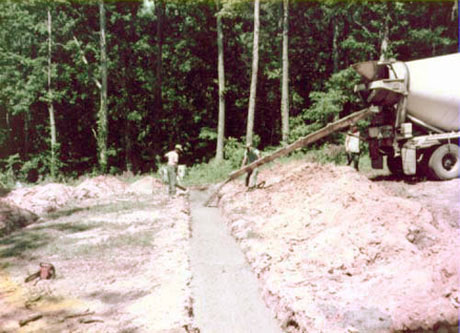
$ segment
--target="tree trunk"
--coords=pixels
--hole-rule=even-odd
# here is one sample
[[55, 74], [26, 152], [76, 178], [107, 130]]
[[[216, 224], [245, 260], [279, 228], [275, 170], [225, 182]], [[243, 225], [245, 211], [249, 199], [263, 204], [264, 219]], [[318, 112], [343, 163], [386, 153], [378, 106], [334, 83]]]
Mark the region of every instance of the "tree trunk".
[[333, 43], [332, 48], [333, 48], [332, 52], [333, 62], [333, 73], [338, 73], [339, 61], [338, 41], [339, 27], [338, 22], [337, 15], [333, 15], [332, 17], [333, 31]]
[[[389, 42], [389, 30], [390, 16], [388, 13], [385, 17], [385, 20], [382, 34], [381, 47], [380, 59], [378, 60], [382, 61], [387, 59], [388, 50]], [[387, 10], [388, 8], [388, 3], [386, 6]]]
[[219, 0], [216, 0], [217, 14], [217, 35], [218, 57], [218, 82], [219, 86], [218, 90], [219, 102], [218, 125], [217, 137], [216, 160], [217, 162], [221, 162], [223, 159], [224, 142], [225, 134], [225, 82], [224, 59], [223, 37], [222, 24], [222, 19], [220, 14], [219, 16], [220, 4]]
[[57, 166], [56, 159], [56, 129], [54, 109], [53, 102], [53, 93], [51, 85], [52, 69], [52, 19], [50, 10], [48, 9], [47, 13], [48, 15], [48, 99], [49, 97], [48, 105], [50, 126], [51, 144], [51, 153], [50, 166], [49, 164], [51, 178], [54, 179], [56, 175], [56, 170]]
[[[123, 139], [125, 158], [125, 170], [129, 173], [136, 173], [136, 166], [134, 162], [134, 143], [136, 139], [135, 126], [134, 120], [130, 120], [129, 114], [137, 109], [133, 100], [133, 95], [130, 84], [133, 76], [132, 74], [133, 70], [133, 55], [129, 52], [123, 52], [121, 56], [122, 64], [122, 74], [123, 100], [126, 102], [123, 114], [124, 120], [124, 141]], [[128, 29], [127, 36], [128, 40], [136, 40], [136, 27], [132, 24]]]
[[126, 108], [124, 114], [124, 141], [125, 165], [126, 171], [132, 173], [133, 171], [132, 154], [133, 148], [132, 125], [132, 121], [128, 118], [129, 113], [133, 111], [133, 105], [130, 94], [129, 89], [128, 78], [130, 77], [129, 72], [129, 63], [127, 59], [126, 55], [123, 55], [124, 60], [123, 65], [124, 65], [123, 72], [123, 99], [126, 103]]
[[164, 1], [159, 1], [156, 7], [157, 25], [157, 38], [158, 52], [156, 56], [157, 59], [156, 64], [156, 80], [157, 78], [155, 93], [155, 113], [160, 114], [162, 110], [163, 105], [162, 104], [162, 63], [163, 33], [163, 21], [165, 9], [165, 5]]
[[[454, 1], [451, 12], [451, 21], [454, 21], [455, 19], [455, 14], [458, 13], [458, 7], [460, 0], [454, 0]], [[459, 23], [458, 28], [459, 26], [459, 33], [460, 31], [460, 17], [459, 19]], [[460, 42], [459, 44], [459, 53], [460, 51]]]
[[25, 112], [24, 119], [24, 158], [26, 161], [29, 157], [29, 147], [30, 145], [29, 130], [31, 119], [30, 110], [26, 110]]
[[126, 120], [124, 131], [125, 154], [125, 166], [126, 170], [129, 174], [133, 172], [133, 165], [131, 157], [132, 155], [132, 148], [133, 146], [131, 136], [131, 122], [128, 120]]
[[108, 135], [107, 106], [107, 61], [106, 48], [105, 25], [105, 12], [104, 3], [102, 0], [99, 4], [100, 14], [100, 47], [101, 57], [100, 61], [101, 77], [101, 87], [100, 96], [101, 102], [98, 120], [98, 134], [97, 136], [99, 152], [99, 166], [102, 173], [107, 173], [107, 139]]
[[288, 43], [289, 21], [289, 0], [283, 0], [283, 35], [282, 68], [282, 93], [281, 102], [282, 124], [282, 140], [285, 145], [288, 141], [289, 131], [289, 72]]
[[251, 81], [249, 102], [248, 111], [247, 123], [246, 144], [252, 144], [253, 142], [254, 114], [255, 112], [255, 106], [257, 83], [258, 65], [259, 35], [259, 31], [260, 21], [259, 23], [260, 0], [255, 0], [254, 5], [254, 26], [253, 49], [252, 74]]

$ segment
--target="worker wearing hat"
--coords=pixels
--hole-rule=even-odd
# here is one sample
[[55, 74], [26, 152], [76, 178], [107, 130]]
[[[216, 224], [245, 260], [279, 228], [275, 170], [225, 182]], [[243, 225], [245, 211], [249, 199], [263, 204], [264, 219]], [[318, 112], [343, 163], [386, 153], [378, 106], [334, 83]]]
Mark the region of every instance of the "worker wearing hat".
[[168, 160], [167, 165], [168, 187], [168, 192], [170, 196], [174, 196], [176, 193], [176, 173], [178, 165], [179, 157], [179, 153], [182, 152], [182, 147], [180, 144], [176, 144], [174, 150], [172, 150], [168, 152], [164, 155], [167, 160]]
[[[243, 167], [257, 160], [261, 157], [261, 154], [259, 150], [255, 148], [251, 144], [247, 143], [245, 151], [244, 156], [241, 167]], [[248, 171], [246, 177], [245, 184], [249, 189], [253, 189], [256, 187], [257, 181], [258, 170], [256, 167], [254, 170]]]

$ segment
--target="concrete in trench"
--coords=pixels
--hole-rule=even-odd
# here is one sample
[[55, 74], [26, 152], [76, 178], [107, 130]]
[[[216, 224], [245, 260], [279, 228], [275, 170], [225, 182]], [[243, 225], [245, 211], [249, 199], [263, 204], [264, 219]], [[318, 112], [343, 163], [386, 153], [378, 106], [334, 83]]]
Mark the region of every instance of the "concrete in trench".
[[272, 314], [262, 300], [257, 279], [245, 260], [244, 255], [236, 242], [228, 232], [227, 228], [222, 219], [217, 208], [204, 207], [203, 203], [207, 198], [208, 192], [192, 191], [191, 196], [192, 230], [191, 251], [190, 258], [193, 277], [192, 284], [192, 291], [194, 299], [194, 306], [195, 326], [199, 328], [201, 333], [261, 333], [282, 333], [279, 325]]

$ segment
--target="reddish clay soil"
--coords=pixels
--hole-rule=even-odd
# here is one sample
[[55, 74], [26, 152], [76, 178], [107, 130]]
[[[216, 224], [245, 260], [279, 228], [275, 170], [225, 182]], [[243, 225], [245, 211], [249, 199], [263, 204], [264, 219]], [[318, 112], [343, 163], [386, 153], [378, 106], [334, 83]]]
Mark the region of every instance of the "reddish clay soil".
[[460, 249], [459, 220], [460, 181], [407, 183], [386, 180], [372, 181], [348, 167], [297, 162], [287, 165], [275, 165], [260, 172], [259, 182], [266, 181], [263, 188], [248, 192], [240, 181], [224, 186], [220, 203], [221, 210], [233, 235], [237, 238], [261, 284], [265, 300], [274, 311], [285, 332], [425, 332], [457, 332], [458, 326]]

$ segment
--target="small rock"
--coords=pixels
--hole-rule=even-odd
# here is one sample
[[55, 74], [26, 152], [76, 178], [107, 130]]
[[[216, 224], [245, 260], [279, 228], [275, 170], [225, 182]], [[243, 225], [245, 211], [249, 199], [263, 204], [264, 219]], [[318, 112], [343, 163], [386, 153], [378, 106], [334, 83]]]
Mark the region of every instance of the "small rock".
[[415, 240], [415, 235], [412, 233], [410, 233], [406, 235], [406, 239], [410, 242], [413, 243]]

